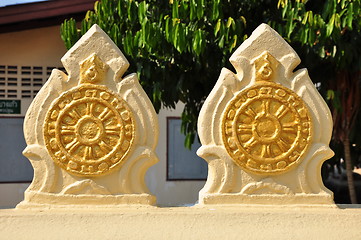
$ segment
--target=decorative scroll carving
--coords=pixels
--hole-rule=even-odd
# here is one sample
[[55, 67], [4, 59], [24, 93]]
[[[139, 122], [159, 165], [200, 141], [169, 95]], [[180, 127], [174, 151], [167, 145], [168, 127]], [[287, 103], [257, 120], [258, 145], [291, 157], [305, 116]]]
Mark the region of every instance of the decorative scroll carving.
[[223, 67], [215, 86], [205, 101], [200, 112], [198, 122], [198, 133], [202, 146], [198, 149], [197, 154], [208, 162], [208, 175], [206, 184], [199, 194], [199, 204], [333, 204], [332, 193], [323, 185], [321, 175], [321, 167], [323, 162], [333, 156], [333, 151], [328, 147], [332, 132], [332, 119], [330, 111], [309, 77], [306, 69], [294, 70], [301, 61], [296, 53], [281, 36], [266, 24], [261, 24], [252, 34], [232, 55], [230, 61], [236, 70], [236, 74]]
[[44, 86], [40, 90], [27, 111], [24, 121], [24, 135], [27, 145], [23, 153], [30, 161], [34, 169], [34, 179], [26, 191], [24, 200], [16, 208], [63, 208], [80, 207], [89, 208], [89, 206], [110, 208], [123, 206], [131, 204], [142, 205], [155, 205], [156, 199], [149, 191], [145, 183], [145, 175], [148, 169], [159, 160], [155, 152], [158, 140], [158, 118], [152, 104], [140, 84], [136, 74], [131, 74], [123, 78], [123, 74], [127, 70], [129, 63], [122, 53], [107, 35], [96, 24], [62, 57], [62, 62], [66, 70], [67, 74], [55, 69]]

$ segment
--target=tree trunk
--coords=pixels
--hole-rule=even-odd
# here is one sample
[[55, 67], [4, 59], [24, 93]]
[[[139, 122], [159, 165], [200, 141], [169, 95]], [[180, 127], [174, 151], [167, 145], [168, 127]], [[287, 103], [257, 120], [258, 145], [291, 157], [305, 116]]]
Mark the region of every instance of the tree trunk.
[[351, 158], [350, 145], [349, 136], [347, 133], [346, 136], [343, 142], [344, 147], [344, 151], [346, 168], [347, 181], [348, 185], [350, 199], [352, 204], [357, 204], [357, 199], [353, 177], [353, 171]]

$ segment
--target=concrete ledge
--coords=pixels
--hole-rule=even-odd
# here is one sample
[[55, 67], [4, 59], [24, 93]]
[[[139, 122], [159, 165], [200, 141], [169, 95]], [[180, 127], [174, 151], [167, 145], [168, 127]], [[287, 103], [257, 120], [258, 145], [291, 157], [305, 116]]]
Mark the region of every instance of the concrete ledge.
[[6, 209], [0, 210], [0, 239], [339, 239], [359, 239], [361, 235], [359, 225], [361, 217], [361, 205], [342, 205], [331, 207], [302, 207], [288, 206], [284, 207], [258, 206], [215, 206], [209, 205], [205, 207], [196, 206], [192, 207], [158, 208], [154, 207], [128, 207], [113, 209], [74, 209], [24, 210]]
[[140, 194], [135, 194], [109, 195], [85, 195], [87, 194], [79, 195], [74, 195], [68, 194], [62, 195], [49, 193], [45, 193], [30, 191], [26, 191], [24, 200], [15, 207], [24, 209], [31, 208], [69, 208], [69, 206], [78, 206], [78, 208], [90, 207], [93, 208], [114, 208], [114, 206], [134, 205], [155, 205], [156, 201], [155, 196], [146, 193]]
[[216, 204], [221, 202], [225, 204], [264, 204], [266, 203], [270, 205], [289, 205], [294, 206], [295, 204], [304, 206], [313, 205], [315, 204], [321, 206], [325, 206], [334, 205], [333, 196], [330, 194], [288, 194], [286, 198], [285, 195], [270, 194], [262, 195], [240, 194], [231, 194], [223, 193], [221, 194], [203, 194], [200, 199], [201, 203], [206, 204]]

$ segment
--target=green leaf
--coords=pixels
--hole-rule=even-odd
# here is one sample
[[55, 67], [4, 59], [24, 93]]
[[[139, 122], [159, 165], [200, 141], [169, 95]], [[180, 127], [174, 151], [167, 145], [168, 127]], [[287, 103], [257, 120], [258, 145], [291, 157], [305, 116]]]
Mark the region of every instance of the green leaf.
[[113, 40], [115, 44], [119, 46], [120, 43], [119, 38], [119, 29], [117, 25], [115, 24], [114, 24], [111, 29], [111, 34], [112, 40]]
[[[142, 43], [141, 38], [142, 34], [141, 31], [137, 31], [134, 38], [133, 37], [133, 41], [132, 46], [136, 46], [136, 47], [140, 48], [142, 47]], [[134, 54], [136, 54], [135, 52]]]
[[94, 4], [94, 10], [96, 14], [99, 12], [99, 1], [96, 1]]
[[353, 4], [352, 2], [348, 5], [347, 16], [347, 25], [350, 30], [354, 29], [353, 28], [352, 24], [353, 20]]
[[295, 27], [295, 24], [293, 20], [294, 16], [294, 10], [293, 8], [291, 12], [290, 10], [290, 13], [287, 18], [286, 33], [287, 31], [287, 38], [291, 38], [290, 37]]
[[205, 39], [206, 35], [204, 31], [203, 30], [199, 30], [200, 40], [200, 48], [201, 46], [200, 54], [204, 51], [206, 42]]
[[246, 18], [244, 16], [240, 16], [240, 20], [244, 23], [243, 24], [245, 28], [247, 24]]
[[183, 111], [182, 116], [181, 130], [180, 128], [181, 133], [186, 134], [186, 125], [184, 119], [184, 115], [185, 115]]
[[305, 25], [308, 19], [309, 15], [309, 11], [307, 12], [306, 13], [302, 21], [302, 24]]
[[87, 21], [85, 21], [85, 18], [81, 23], [81, 34], [84, 35], [87, 31], [88, 30], [87, 27]]
[[178, 8], [179, 2], [178, 4], [178, 0], [174, 0], [173, 2], [172, 9], [172, 18], [179, 18]]
[[341, 25], [342, 27], [343, 28], [347, 26], [347, 18], [345, 17], [343, 18], [342, 19]]
[[221, 48], [221, 50], [224, 46], [224, 36], [222, 36], [218, 44], [219, 48]]
[[173, 38], [173, 45], [178, 51], [178, 45], [179, 29], [179, 25], [181, 24], [176, 24], [173, 28], [172, 34]]
[[212, 18], [211, 18], [214, 22], [214, 20], [218, 19], [219, 15], [219, 1], [221, 0], [213, 0], [212, 9]]
[[327, 100], [331, 100], [334, 99], [335, 95], [334, 91], [332, 90], [328, 90], [327, 93]]
[[219, 19], [216, 24], [214, 31], [214, 35], [217, 36], [218, 31], [219, 32], [221, 24], [221, 20]]
[[340, 16], [337, 12], [335, 15], [335, 23], [334, 24], [336, 28], [340, 29], [341, 27], [341, 23]]
[[172, 24], [169, 22], [171, 21], [170, 18], [167, 18], [165, 21], [165, 33], [166, 39], [168, 42], [172, 42]]
[[204, 12], [204, 0], [197, 0], [197, 17], [199, 20], [203, 18]]
[[127, 13], [128, 19], [131, 23], [132, 22], [134, 21], [133, 16], [133, 6], [132, 8], [133, 4], [133, 1], [129, 1], [128, 4], [127, 9]]
[[323, 58], [325, 57], [325, 49], [323, 45], [320, 50], [319, 55], [322, 59]]
[[63, 24], [61, 26], [61, 38], [62, 38], [67, 49], [70, 49], [76, 42], [79, 38], [79, 35], [80, 31], [78, 31], [76, 25], [76, 21], [72, 18], [68, 20], [65, 20]]
[[194, 32], [194, 35], [192, 43], [193, 50], [196, 55], [199, 56], [201, 52], [201, 35], [200, 31], [201, 31], [199, 28], [198, 30]]
[[122, 20], [123, 14], [124, 16], [122, 5], [123, 1], [118, 0], [120, 1], [116, 2], [118, 3], [117, 8], [118, 15]]
[[[142, 27], [143, 35], [143, 45], [147, 45], [150, 46], [150, 40], [151, 26], [150, 22], [146, 19], [144, 19]], [[153, 35], [152, 37], [154, 37]]]
[[128, 31], [126, 31], [124, 41], [124, 50], [127, 54], [132, 55], [132, 48], [133, 42], [131, 40], [131, 33]]
[[172, 23], [173, 27], [179, 23], [180, 23], [180, 19], [176, 18], [172, 18]]
[[283, 9], [287, 3], [287, 0], [279, 0], [277, 4], [277, 5], [278, 10], [281, 6]]
[[233, 18], [231, 17], [229, 17], [227, 21], [226, 26], [228, 28], [230, 28], [231, 25], [235, 26], [235, 23]]
[[312, 46], [315, 44], [316, 34], [315, 35], [315, 30], [311, 29], [309, 30], [308, 43], [311, 47]]
[[341, 9], [344, 9], [345, 7], [346, 0], [341, 0]]
[[236, 47], [237, 41], [237, 35], [234, 35], [232, 39], [232, 42], [229, 50], [230, 52]]
[[190, 20], [193, 21], [196, 17], [196, 5], [195, 0], [190, 0]]
[[148, 18], [146, 16], [147, 6], [145, 1], [141, 2], [138, 6], [138, 14], [139, 22], [142, 24], [144, 20], [144, 19]]
[[330, 19], [330, 20], [326, 26], [326, 37], [329, 37], [332, 33], [334, 28], [335, 16], [337, 14], [333, 14], [331, 18]]
[[153, 100], [152, 98], [153, 102], [159, 102], [159, 101], [161, 98], [161, 93], [160, 88], [159, 84], [160, 86], [159, 82], [155, 82], [157, 83], [154, 83], [153, 88], [153, 96], [152, 94]]
[[343, 15], [344, 15], [347, 10], [348, 9], [343, 9], [339, 14], [341, 18]]
[[[288, 11], [290, 7], [289, 5], [292, 5], [290, 4], [285, 7], [281, 7], [283, 8], [282, 11], [282, 18], [285, 18], [286, 14]], [[281, 1], [283, 0], [279, 0]]]
[[186, 48], [185, 33], [185, 24], [179, 24], [178, 32], [178, 36], [179, 35], [177, 39], [178, 43], [177, 44], [177, 48], [178, 52], [182, 53], [185, 49]]
[[185, 147], [189, 149], [191, 149], [191, 147], [194, 141], [195, 136], [193, 132], [189, 133], [187, 133], [185, 139]]
[[301, 34], [301, 39], [300, 39], [302, 43], [302, 44], [306, 44], [307, 42], [309, 29], [308, 27], [307, 29], [303, 30]]
[[337, 46], [335, 45], [334, 44], [331, 56], [334, 58], [336, 56], [337, 50]]
[[309, 25], [312, 26], [314, 22], [313, 13], [312, 11], [309, 11], [308, 20]]

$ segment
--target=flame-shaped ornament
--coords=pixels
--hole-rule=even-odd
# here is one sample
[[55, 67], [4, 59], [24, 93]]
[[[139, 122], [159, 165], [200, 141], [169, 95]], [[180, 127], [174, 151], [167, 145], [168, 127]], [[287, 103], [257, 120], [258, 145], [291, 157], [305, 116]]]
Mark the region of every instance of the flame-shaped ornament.
[[224, 67], [214, 88], [206, 100], [201, 110], [198, 122], [198, 131], [202, 146], [196, 153], [208, 162], [209, 171], [206, 185], [200, 192], [200, 204], [333, 204], [332, 192], [324, 186], [321, 177], [321, 167], [323, 162], [333, 156], [333, 152], [328, 146], [332, 131], [332, 120], [330, 111], [309, 77], [306, 68], [293, 72], [300, 60], [295, 51], [271, 28], [265, 24], [261, 24], [253, 33], [235, 52], [230, 59], [238, 74], [235, 74]]
[[154, 108], [138, 81], [136, 74], [131, 74], [122, 79], [122, 76], [130, 64], [111, 39], [95, 24], [62, 58], [63, 64], [69, 75], [54, 69], [49, 79], [39, 92], [29, 108], [24, 121], [24, 133], [27, 146], [23, 153], [30, 161], [34, 169], [34, 179], [25, 193], [25, 199], [16, 208], [77, 206], [84, 207], [91, 205], [112, 207], [127, 204], [155, 205], [155, 197], [149, 193], [144, 181], [144, 177], [147, 169], [158, 161], [155, 150], [158, 139], [158, 120]]

